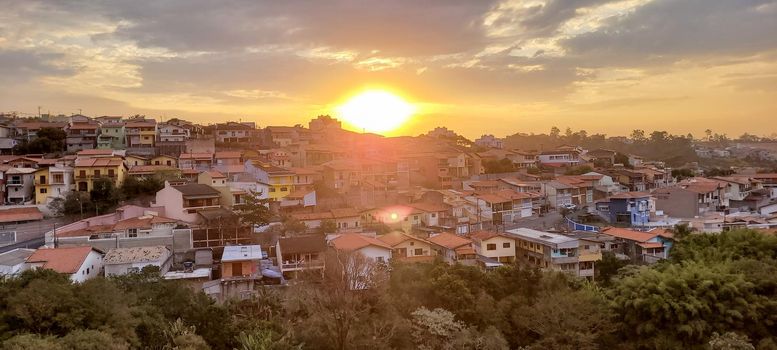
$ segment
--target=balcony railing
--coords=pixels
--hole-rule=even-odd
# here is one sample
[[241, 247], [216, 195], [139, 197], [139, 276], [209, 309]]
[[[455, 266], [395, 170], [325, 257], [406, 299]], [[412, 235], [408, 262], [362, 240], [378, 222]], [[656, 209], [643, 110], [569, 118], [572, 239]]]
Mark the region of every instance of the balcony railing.
[[308, 261], [306, 262], [285, 262], [281, 264], [282, 270], [289, 271], [299, 270], [312, 269], [319, 269], [324, 267], [324, 261]]

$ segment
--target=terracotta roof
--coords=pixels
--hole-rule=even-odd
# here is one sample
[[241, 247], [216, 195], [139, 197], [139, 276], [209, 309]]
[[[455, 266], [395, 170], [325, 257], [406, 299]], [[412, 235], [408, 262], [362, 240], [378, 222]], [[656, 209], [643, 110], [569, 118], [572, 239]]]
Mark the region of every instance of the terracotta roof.
[[[506, 237], [505, 236], [497, 232], [491, 231], [479, 231], [469, 234], [470, 238], [477, 240], [482, 241], [488, 240], [496, 237]], [[513, 239], [509, 237], [505, 238]]]
[[631, 230], [622, 228], [609, 227], [605, 228], [600, 231], [604, 234], [628, 240], [639, 242], [645, 242], [655, 237], [656, 234]]
[[436, 235], [429, 237], [429, 241], [437, 245], [445, 247], [449, 249], [454, 249], [471, 243], [471, 240], [464, 237], [449, 233], [441, 233]]
[[331, 209], [332, 217], [335, 218], [358, 217], [360, 213], [356, 210], [352, 208], [341, 208], [339, 209]]
[[426, 240], [416, 237], [410, 235], [400, 231], [395, 231], [387, 234], [381, 235], [376, 238], [392, 247], [409, 240], [414, 240], [428, 243]]
[[123, 165], [123, 161], [118, 158], [85, 158], [83, 159], [77, 159], [75, 165], [77, 167], [112, 167], [119, 166]]
[[70, 130], [94, 130], [98, 128], [99, 126], [98, 124], [86, 123], [74, 123], [67, 128]]
[[292, 254], [307, 253], [322, 252], [326, 250], [326, 243], [323, 235], [305, 235], [303, 236], [280, 238], [278, 243], [281, 248], [281, 254]]
[[358, 170], [359, 166], [354, 161], [348, 160], [332, 160], [321, 165], [324, 167], [330, 168], [334, 170]]
[[30, 130], [38, 130], [44, 128], [54, 128], [61, 129], [67, 126], [67, 123], [60, 123], [38, 122], [27, 122], [25, 123], [21, 123], [16, 125], [15, 127]]
[[62, 232], [58, 231], [56, 233], [57, 237], [75, 237], [90, 236], [94, 234], [105, 233], [109, 233], [113, 232], [113, 224], [107, 224], [105, 225], [94, 225], [83, 228], [66, 231]]
[[113, 155], [114, 150], [110, 149], [90, 149], [86, 150], [82, 150], [77, 152], [78, 157], [79, 156], [84, 155]]
[[89, 246], [83, 246], [79, 247], [45, 248], [37, 249], [27, 260], [28, 263], [43, 263], [43, 268], [53, 270], [59, 273], [70, 274], [76, 273], [84, 262], [93, 248]]
[[215, 158], [240, 158], [241, 156], [241, 152], [237, 151], [216, 151], [214, 155]]
[[25, 207], [23, 208], [14, 208], [10, 209], [0, 210], [0, 223], [5, 223], [21, 221], [43, 220], [43, 215], [37, 207]]
[[651, 248], [659, 248], [663, 247], [663, 244], [659, 242], [645, 242], [643, 243], [638, 243], [639, 246], [646, 249]]
[[141, 216], [139, 217], [131, 218], [119, 221], [113, 226], [113, 231], [121, 231], [132, 228], [147, 229], [151, 229], [153, 224], [176, 223], [177, 221], [173, 219], [159, 216]]
[[412, 207], [425, 212], [442, 212], [450, 210], [450, 205], [442, 203], [419, 202], [408, 204]]
[[391, 249], [391, 246], [378, 239], [356, 233], [344, 234], [337, 237], [330, 242], [336, 249], [348, 251], [358, 250], [371, 245], [387, 249]]
[[288, 169], [298, 175], [313, 175], [318, 174], [318, 172], [312, 168], [308, 167], [292, 167]]
[[226, 178], [226, 176], [220, 172], [216, 170], [211, 170], [209, 171], [204, 172], [212, 177], [210, 178]]
[[127, 128], [131, 128], [150, 127], [155, 127], [156, 125], [156, 121], [151, 120], [149, 121], [132, 121], [128, 122], [125, 124]]
[[461, 246], [463, 247], [456, 248], [455, 251], [457, 255], [470, 255], [477, 254], [477, 252], [470, 246]]
[[513, 200], [520, 199], [533, 198], [531, 197], [533, 196], [526, 192], [519, 192], [512, 190], [508, 189], [504, 189], [496, 192], [494, 193], [502, 197]]
[[480, 194], [476, 196], [476, 197], [489, 203], [499, 203], [508, 202], [512, 200], [496, 194]]

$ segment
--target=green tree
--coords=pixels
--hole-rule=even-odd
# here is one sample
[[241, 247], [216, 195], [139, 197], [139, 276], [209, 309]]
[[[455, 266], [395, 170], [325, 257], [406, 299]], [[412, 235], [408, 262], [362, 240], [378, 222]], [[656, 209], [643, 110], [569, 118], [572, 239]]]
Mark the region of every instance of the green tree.
[[242, 197], [243, 201], [242, 203], [233, 205], [233, 209], [243, 224], [254, 226], [262, 226], [268, 224], [272, 215], [269, 208], [269, 200], [261, 198], [262, 194], [261, 192], [249, 192], [244, 196]]
[[102, 177], [93, 180], [92, 189], [89, 193], [91, 201], [94, 205], [96, 212], [105, 214], [116, 206], [119, 199], [118, 192], [112, 179], [106, 177]]
[[335, 233], [337, 230], [337, 223], [332, 220], [323, 220], [320, 225], [317, 229], [316, 231], [320, 234], [324, 234]]
[[56, 338], [52, 336], [47, 336], [36, 334], [22, 334], [11, 337], [1, 343], [1, 348], [8, 350], [66, 350], [66, 348], [57, 342]]
[[601, 260], [596, 262], [596, 267], [595, 271], [596, 275], [595, 279], [597, 283], [603, 286], [609, 286], [613, 277], [617, 275], [620, 269], [627, 265], [629, 261], [618, 259], [613, 252], [603, 252]]

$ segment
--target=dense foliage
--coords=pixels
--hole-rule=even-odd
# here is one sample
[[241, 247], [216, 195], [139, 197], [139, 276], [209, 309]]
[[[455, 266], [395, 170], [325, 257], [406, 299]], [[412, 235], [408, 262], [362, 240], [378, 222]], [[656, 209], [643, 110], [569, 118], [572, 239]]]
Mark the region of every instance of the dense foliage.
[[25, 140], [13, 148], [13, 154], [43, 154], [63, 152], [66, 148], [66, 133], [63, 129], [51, 128], [41, 128], [37, 133], [37, 137], [30, 141]]
[[[385, 269], [366, 270], [351, 260], [334, 260], [314, 283], [303, 278], [291, 287], [261, 288], [255, 298], [219, 305], [180, 283], [160, 280], [152, 271], [115, 279], [98, 279], [75, 285], [62, 277], [47, 271], [28, 272], [0, 284], [0, 349], [124, 349], [128, 348], [183, 349], [519, 349], [777, 349], [777, 236], [742, 229], [715, 235], [691, 233], [679, 229], [671, 260], [651, 266], [625, 266], [607, 254], [594, 284], [561, 274], [513, 266], [486, 272], [474, 267], [435, 262], [430, 264], [394, 264]], [[355, 270], [372, 277], [366, 289], [363, 278], [344, 278], [345, 272]]]

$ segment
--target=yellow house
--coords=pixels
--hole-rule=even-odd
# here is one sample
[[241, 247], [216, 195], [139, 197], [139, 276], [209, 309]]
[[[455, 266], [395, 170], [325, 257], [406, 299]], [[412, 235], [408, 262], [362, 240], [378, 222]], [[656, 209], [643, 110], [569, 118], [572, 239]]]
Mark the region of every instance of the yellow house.
[[35, 195], [35, 204], [47, 204], [56, 198], [64, 198], [67, 192], [69, 192], [72, 188], [74, 171], [73, 168], [64, 166], [50, 166], [52, 167], [40, 168], [34, 173]]
[[127, 147], [155, 147], [156, 134], [157, 130], [156, 125], [156, 121], [152, 120], [132, 120], [134, 121], [127, 122], [125, 126], [125, 133], [127, 140]]
[[470, 234], [470, 237], [473, 241], [474, 247], [478, 254], [490, 258], [492, 258], [501, 263], [513, 263], [516, 258], [516, 240], [496, 232], [488, 231], [481, 231]]
[[114, 181], [115, 187], [121, 187], [127, 175], [127, 168], [124, 162], [119, 158], [88, 158], [86, 159], [77, 159], [75, 165], [74, 177], [77, 191], [91, 191], [93, 188], [93, 180], [100, 178], [108, 178]]
[[279, 200], [289, 195], [293, 189], [294, 179], [295, 175], [294, 172], [284, 168], [272, 166], [262, 166], [261, 169], [267, 174], [268, 182], [268, 197], [272, 200]]
[[171, 156], [165, 155], [160, 155], [150, 159], [149, 165], [163, 165], [177, 168], [178, 166], [177, 162], [177, 158]]

